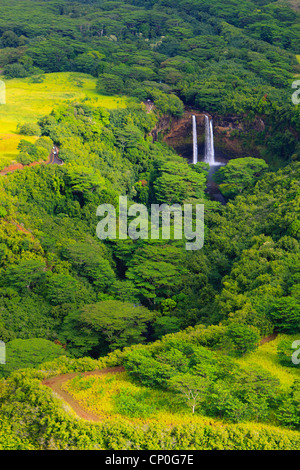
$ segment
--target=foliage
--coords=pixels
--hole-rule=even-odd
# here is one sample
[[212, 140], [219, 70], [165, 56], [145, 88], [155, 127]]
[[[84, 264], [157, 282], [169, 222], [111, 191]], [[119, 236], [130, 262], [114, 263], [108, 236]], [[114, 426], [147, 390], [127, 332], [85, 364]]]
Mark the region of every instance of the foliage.
[[[297, 368], [286, 363], [290, 350], [286, 341], [267, 360], [258, 341], [274, 331], [297, 335], [299, 328], [299, 130], [299, 108], [291, 103], [291, 85], [300, 68], [295, 56], [299, 39], [299, 13], [288, 5], [267, 1], [213, 2], [201, 1], [175, 3], [168, 0], [112, 2], [3, 1], [0, 7], [0, 60], [11, 101], [1, 115], [1, 146], [8, 160], [13, 158], [27, 168], [0, 177], [0, 338], [7, 343], [8, 363], [2, 369], [5, 379], [0, 382], [1, 448], [11, 449], [299, 449], [299, 388]], [[205, 204], [205, 243], [203, 249], [191, 253], [184, 249], [184, 240], [151, 240], [147, 239], [99, 240], [96, 234], [98, 205], [111, 204], [119, 216], [118, 197], [126, 194], [129, 204], [142, 203], [150, 210], [152, 204]], [[216, 181], [229, 200], [225, 206], [210, 200], [206, 190], [208, 169], [204, 164], [190, 165], [165, 144], [161, 135], [155, 140], [152, 133], [182, 117], [187, 108], [208, 111], [221, 124], [224, 119], [241, 120], [245, 133], [234, 128], [228, 144], [238, 143], [254, 157], [232, 159], [216, 173]], [[72, 418], [41, 380], [70, 372], [77, 374], [65, 387], [86, 409], [105, 414], [106, 419], [96, 424]], [[78, 375], [122, 364], [126, 370], [121, 380], [118, 375], [99, 377]], [[46, 164], [53, 145], [58, 146], [63, 165]], [[8, 135], [10, 140], [19, 122], [13, 148], [4, 146]], [[11, 92], [22, 84], [22, 91], [17, 97]]]
[[275, 324], [279, 331], [287, 332], [291, 334], [295, 333], [299, 331], [300, 307], [299, 300], [291, 296], [287, 296], [279, 299], [274, 303], [272, 312], [270, 313]]
[[30, 123], [25, 123], [21, 125], [17, 129], [19, 133], [23, 135], [27, 135], [38, 136], [40, 132], [40, 129], [38, 125]]
[[147, 325], [153, 318], [153, 314], [147, 308], [127, 302], [123, 302], [116, 300], [107, 300], [105, 301], [83, 306], [79, 311], [69, 314], [66, 318], [62, 328], [61, 337], [69, 343], [69, 347], [72, 352], [72, 348], [80, 351], [80, 345], [75, 343], [73, 337], [73, 329], [77, 332], [78, 337], [82, 336], [81, 343], [85, 344], [85, 349], [89, 351], [87, 342], [85, 342], [85, 335], [94, 338], [94, 342], [93, 346], [97, 347], [102, 340], [112, 349], [121, 348], [125, 346], [145, 341], [145, 334], [147, 330]]
[[[285, 430], [264, 424], [256, 425], [248, 423], [234, 424], [205, 417], [184, 409], [176, 401], [176, 394], [172, 398], [169, 392], [151, 390], [140, 386], [128, 379], [124, 373], [97, 374], [85, 376], [81, 373], [117, 364], [131, 351], [138, 350], [141, 346], [137, 346], [121, 353], [116, 351], [101, 360], [83, 359], [74, 359], [61, 357], [41, 365], [38, 370], [28, 369], [14, 372], [1, 389], [1, 403], [2, 429], [7, 431], [6, 438], [1, 440], [3, 448], [16, 448], [18, 442], [15, 437], [22, 426], [24, 448], [55, 449], [96, 449], [99, 445], [105, 449], [122, 449], [130, 436], [131, 441], [130, 448], [149, 449], [162, 447], [161, 439], [164, 435], [164, 448], [172, 449], [176, 447], [187, 449], [260, 449], [299, 449], [299, 439], [297, 431]], [[219, 372], [227, 374], [238, 373], [235, 388], [238, 395], [243, 401], [244, 409], [252, 410], [252, 419], [259, 413], [265, 414], [265, 401], [273, 398], [276, 386], [273, 379], [261, 370], [251, 368], [242, 373], [230, 362], [226, 364], [221, 362]], [[75, 420], [61, 408], [61, 402], [56, 399], [48, 388], [40, 385], [40, 381], [48, 376], [77, 371], [76, 377], [64, 383], [63, 387], [70, 393], [90, 412], [106, 413], [107, 419], [98, 423], [87, 423], [82, 420]], [[167, 360], [183, 370], [187, 363], [183, 361], [184, 355], [174, 355], [174, 344], [187, 352], [192, 345], [195, 332], [191, 329], [188, 336], [192, 342], [178, 341], [181, 333], [177, 334], [178, 338], [176, 344], [174, 336], [156, 344], [155, 349], [166, 365]], [[224, 391], [225, 383], [216, 381], [214, 392], [210, 391], [210, 404], [222, 409], [222, 400], [227, 401], [226, 409], [233, 420], [241, 417], [237, 401], [228, 402], [228, 396], [219, 394], [220, 390]], [[297, 427], [296, 407], [292, 408], [289, 402], [290, 417], [283, 413], [283, 407], [278, 415], [285, 426]], [[197, 350], [197, 363], [201, 372], [206, 361], [205, 371], [208, 370], [210, 353], [204, 347]], [[291, 400], [296, 400], [297, 387], [291, 389]], [[38, 432], [32, 432], [43, 415], [43, 427], [37, 426]], [[8, 420], [14, 408], [14, 420], [10, 424], [8, 433]], [[288, 404], [283, 395], [278, 406]], [[10, 393], [18, 386], [18, 393]], [[203, 340], [207, 332], [202, 329]], [[148, 345], [149, 352], [155, 346]], [[215, 365], [213, 370], [217, 371], [219, 367]], [[198, 361], [202, 357], [201, 365]]]
[[292, 346], [293, 344], [292, 336], [291, 338], [282, 339], [279, 343], [277, 347], [277, 352], [279, 360], [282, 365], [286, 367], [295, 367], [298, 365], [293, 363], [292, 357], [295, 350]]
[[26, 368], [36, 368], [47, 359], [48, 360], [52, 360], [57, 357], [65, 355], [65, 352], [61, 345], [53, 343], [47, 340], [40, 338], [33, 338], [29, 339], [15, 339], [6, 343], [6, 364], [0, 366], [0, 373], [2, 377], [8, 377], [14, 370]]
[[226, 328], [226, 330], [222, 339], [222, 346], [226, 351], [227, 353], [239, 356], [241, 356], [247, 353], [254, 351], [258, 346], [260, 338], [259, 332], [255, 327], [239, 324], [230, 323]]
[[246, 189], [254, 185], [259, 177], [267, 170], [268, 166], [264, 160], [248, 157], [230, 160], [226, 166], [220, 168], [215, 176], [217, 182], [220, 183], [220, 188], [223, 194], [227, 197], [233, 197], [238, 194], [240, 194]]

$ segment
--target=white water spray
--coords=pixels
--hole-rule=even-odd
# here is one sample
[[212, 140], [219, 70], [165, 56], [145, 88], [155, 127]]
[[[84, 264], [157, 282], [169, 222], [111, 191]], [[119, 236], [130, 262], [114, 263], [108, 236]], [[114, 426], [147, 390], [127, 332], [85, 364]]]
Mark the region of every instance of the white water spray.
[[193, 128], [193, 164], [196, 164], [198, 161], [198, 150], [197, 133], [197, 129], [196, 116], [194, 115], [192, 116]]
[[205, 159], [204, 157], [205, 162], [209, 163], [210, 166], [216, 165], [215, 160], [214, 143], [213, 126], [213, 122], [206, 114], [205, 117]]

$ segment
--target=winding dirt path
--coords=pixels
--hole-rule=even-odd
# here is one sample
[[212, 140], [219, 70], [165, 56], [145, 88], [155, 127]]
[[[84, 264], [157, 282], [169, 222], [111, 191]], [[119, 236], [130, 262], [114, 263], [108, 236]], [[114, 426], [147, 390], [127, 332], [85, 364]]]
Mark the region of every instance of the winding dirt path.
[[51, 388], [55, 395], [63, 401], [67, 403], [77, 415], [77, 416], [81, 418], [89, 421], [98, 422], [104, 419], [99, 416], [91, 413], [87, 411], [82, 407], [79, 404], [70, 394], [65, 391], [61, 389], [62, 384], [67, 381], [79, 375], [89, 376], [90, 375], [104, 375], [109, 373], [113, 373], [122, 372], [125, 370], [123, 366], [107, 368], [104, 369], [91, 371], [82, 373], [80, 372], [69, 373], [49, 378], [42, 381], [42, 384]]
[[[104, 420], [102, 417], [91, 413], [87, 411], [68, 393], [61, 388], [63, 383], [79, 375], [87, 376], [104, 375], [109, 373], [113, 373], [124, 372], [125, 370], [123, 366], [119, 366], [117, 367], [110, 367], [98, 370], [91, 371], [80, 373], [82, 372], [77, 372], [64, 374], [56, 376], [46, 379], [42, 381], [42, 385], [47, 386], [52, 389], [53, 393], [73, 410], [78, 417], [88, 421], [97, 422]], [[273, 334], [266, 337], [261, 340], [260, 345], [262, 345], [268, 342], [272, 341], [277, 337], [277, 333], [273, 333]]]
[[43, 164], [52, 164], [63, 165], [63, 160], [61, 160], [58, 156], [59, 152], [59, 148], [57, 147], [52, 148], [47, 161], [40, 161], [29, 163], [28, 165], [24, 165], [20, 163], [16, 163], [12, 164], [7, 167], [3, 168], [0, 172], [0, 175], [5, 175], [9, 173], [12, 173], [18, 170], [23, 170], [24, 168], [38, 165]]

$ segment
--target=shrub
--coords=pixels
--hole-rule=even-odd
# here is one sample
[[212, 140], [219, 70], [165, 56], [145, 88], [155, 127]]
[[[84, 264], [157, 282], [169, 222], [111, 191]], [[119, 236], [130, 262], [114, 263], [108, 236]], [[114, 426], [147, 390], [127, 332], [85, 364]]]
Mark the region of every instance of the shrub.
[[284, 339], [280, 341], [277, 348], [277, 352], [279, 360], [281, 364], [282, 365], [288, 367], [299, 367], [298, 365], [293, 363], [292, 359], [292, 355], [295, 351], [296, 350], [292, 348], [293, 341], [292, 337], [289, 339]]
[[253, 351], [258, 348], [260, 337], [258, 330], [255, 327], [236, 323], [232, 323], [227, 326], [224, 336], [221, 341], [222, 346], [228, 353], [233, 355], [242, 356], [247, 353]]
[[146, 402], [147, 398], [149, 399], [149, 395], [151, 395], [151, 391], [143, 391], [134, 393], [129, 389], [122, 390], [116, 400], [115, 407], [116, 411], [121, 414], [128, 417], [133, 418], [147, 418], [152, 417], [155, 412], [155, 406]]
[[17, 127], [18, 133], [22, 135], [33, 136], [39, 136], [41, 132], [39, 125], [32, 123], [25, 123]]
[[28, 76], [28, 72], [25, 67], [21, 64], [17, 63], [13, 63], [15, 64], [10, 64], [6, 65], [3, 71], [4, 74], [6, 78], [23, 78]]
[[30, 339], [16, 339], [7, 343], [6, 348], [6, 364], [1, 367], [0, 371], [0, 375], [6, 377], [15, 370], [22, 368], [33, 368], [41, 364], [45, 359], [50, 360], [66, 354], [66, 353], [63, 347], [48, 340], [40, 338], [34, 338]]

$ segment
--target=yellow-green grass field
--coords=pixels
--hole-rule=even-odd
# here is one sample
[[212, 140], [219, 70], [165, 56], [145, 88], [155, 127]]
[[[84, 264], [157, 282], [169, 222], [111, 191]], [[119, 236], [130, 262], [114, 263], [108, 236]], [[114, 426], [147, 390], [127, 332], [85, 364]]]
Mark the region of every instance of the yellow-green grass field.
[[[235, 430], [240, 433], [240, 437], [251, 435], [258, 443], [258, 450], [262, 444], [266, 450], [273, 450], [274, 441], [263, 444], [265, 431], [271, 436], [275, 436], [275, 441], [283, 442], [287, 439], [299, 440], [299, 432], [264, 423], [250, 422], [244, 422], [236, 424], [229, 423], [216, 418], [209, 417], [199, 414], [192, 414], [190, 410], [182, 407], [170, 393], [152, 389], [138, 385], [131, 381], [126, 372], [111, 373], [100, 376], [92, 375], [85, 376], [80, 374], [72, 379], [68, 380], [61, 385], [62, 390], [68, 393], [77, 404], [93, 417], [97, 416], [99, 421], [105, 422], [112, 421], [119, 424], [133, 425], [138, 429], [141, 425], [145, 430], [149, 424], [158, 424], [170, 429], [174, 426], [191, 426], [192, 433], [195, 425], [219, 430], [220, 435], [227, 436], [230, 449], [235, 449], [234, 438]], [[65, 405], [65, 410], [69, 412], [72, 416], [76, 416], [76, 410], [71, 408], [75, 405], [71, 403], [71, 407]], [[215, 442], [215, 449], [224, 449], [223, 442]], [[180, 431], [180, 437], [184, 443], [184, 427]], [[94, 419], [85, 414], [84, 419]]]
[[280, 364], [277, 352], [278, 343], [287, 338], [292, 344], [294, 340], [298, 340], [300, 339], [299, 335], [291, 336], [281, 334], [274, 340], [266, 343], [262, 345], [255, 351], [238, 360], [239, 364], [243, 366], [252, 365], [260, 366], [271, 373], [275, 377], [279, 379], [283, 389], [290, 387], [295, 379], [300, 380], [300, 363], [298, 367], [284, 367]]
[[96, 78], [86, 74], [65, 72], [47, 74], [43, 75], [43, 83], [33, 83], [31, 77], [20, 79], [9, 79], [2, 78], [6, 86], [6, 104], [0, 105], [0, 169], [8, 165], [15, 160], [18, 152], [17, 147], [19, 142], [22, 138], [34, 142], [37, 137], [25, 137], [18, 134], [16, 130], [18, 124], [22, 124], [26, 122], [35, 123], [41, 117], [50, 113], [54, 106], [67, 100], [68, 101], [87, 99], [86, 103], [95, 106], [100, 106], [109, 109], [121, 108], [126, 106], [126, 97], [108, 96], [99, 95], [96, 91]]
[[153, 422], [163, 423], [168, 426], [179, 424], [187, 424], [192, 422], [200, 424], [211, 424], [216, 421], [212, 418], [200, 415], [192, 415], [191, 410], [185, 405], [179, 402], [176, 397], [169, 393], [161, 390], [156, 390], [140, 385], [134, 384], [126, 372], [118, 372], [114, 373], [109, 373], [102, 376], [91, 375], [89, 376], [79, 375], [63, 383], [61, 387], [63, 391], [67, 392], [86, 412], [98, 417], [102, 420], [128, 420], [132, 422], [143, 424]]
[[[135, 384], [125, 371], [98, 376], [85, 376], [80, 374], [62, 384], [62, 389], [70, 394], [75, 401], [86, 411], [103, 419], [129, 419], [130, 421], [144, 423], [157, 422], [169, 425], [193, 423], [204, 424], [216, 424], [219, 420], [197, 414], [193, 415], [188, 407], [177, 401], [176, 397], [166, 391], [159, 391]], [[290, 336], [280, 335], [275, 339], [262, 345], [255, 351], [235, 360], [244, 368], [251, 366], [261, 367], [279, 379], [282, 391], [287, 390], [296, 379], [300, 379], [300, 367], [285, 367], [280, 364], [277, 353], [277, 348], [280, 341], [287, 338], [292, 342], [298, 338]]]

